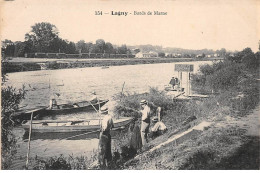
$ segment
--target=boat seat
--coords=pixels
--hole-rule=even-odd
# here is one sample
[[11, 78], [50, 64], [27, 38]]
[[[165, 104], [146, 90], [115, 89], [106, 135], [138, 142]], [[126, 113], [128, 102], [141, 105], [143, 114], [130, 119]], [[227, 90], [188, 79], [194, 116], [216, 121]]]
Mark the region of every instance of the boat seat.
[[75, 108], [79, 108], [79, 105], [76, 103], [74, 103], [73, 106]]
[[43, 122], [42, 125], [47, 126], [48, 126], [48, 123], [47, 122]]
[[73, 121], [72, 120], [71, 125], [73, 125], [84, 122], [88, 122], [88, 126], [90, 121], [85, 121], [81, 120], [83, 121]]

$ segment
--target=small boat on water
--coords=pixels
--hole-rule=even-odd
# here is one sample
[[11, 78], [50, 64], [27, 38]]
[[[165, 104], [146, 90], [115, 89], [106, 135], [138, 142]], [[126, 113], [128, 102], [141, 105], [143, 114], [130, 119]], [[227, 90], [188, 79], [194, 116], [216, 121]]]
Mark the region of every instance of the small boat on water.
[[109, 66], [102, 66], [101, 69], [105, 69], [109, 68]]
[[183, 92], [184, 90], [184, 88], [180, 88], [177, 84], [174, 88], [172, 85], [168, 84], [169, 85], [164, 85], [165, 92], [166, 91], [179, 91]]
[[31, 115], [33, 112], [33, 117], [41, 118], [47, 116], [51, 116], [65, 114], [76, 113], [78, 112], [99, 110], [99, 108], [106, 104], [109, 100], [99, 100], [99, 102], [95, 101], [85, 101], [69, 104], [62, 104], [58, 105], [54, 108], [50, 109], [49, 107], [42, 107], [36, 108], [22, 112], [21, 111], [16, 113], [16, 114], [14, 117], [14, 119], [19, 119], [20, 121], [25, 120], [30, 120]]
[[[100, 129], [100, 119], [87, 119], [85, 120], [36, 120], [32, 120], [32, 132], [39, 132], [43, 133], [52, 132], [58, 133], [56, 132], [75, 132], [96, 131]], [[124, 127], [130, 123], [133, 119], [132, 117], [121, 117], [123, 118], [115, 119], [114, 122], [114, 128], [120, 128]], [[23, 121], [22, 126], [25, 130], [29, 130], [30, 128], [31, 120], [24, 122]]]

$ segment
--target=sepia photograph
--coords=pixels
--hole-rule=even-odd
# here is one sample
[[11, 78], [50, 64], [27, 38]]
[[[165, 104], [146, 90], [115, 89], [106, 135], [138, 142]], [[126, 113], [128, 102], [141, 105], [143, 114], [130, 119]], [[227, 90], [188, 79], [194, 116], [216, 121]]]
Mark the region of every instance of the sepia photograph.
[[175, 170], [260, 170], [260, 165], [260, 4], [260, 0], [100, 0], [0, 0], [1, 80], [1, 170]]

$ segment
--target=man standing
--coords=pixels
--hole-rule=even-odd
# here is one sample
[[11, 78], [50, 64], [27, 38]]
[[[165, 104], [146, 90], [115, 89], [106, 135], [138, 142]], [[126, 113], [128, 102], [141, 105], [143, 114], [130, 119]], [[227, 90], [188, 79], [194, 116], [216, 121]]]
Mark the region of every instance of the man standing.
[[149, 105], [148, 107], [148, 102], [146, 100], [142, 100], [140, 103], [140, 104], [142, 108], [141, 113], [142, 113], [141, 124], [141, 133], [142, 145], [145, 145], [147, 142], [147, 136], [149, 131], [150, 121], [150, 117], [151, 111]]
[[176, 81], [174, 77], [173, 76], [169, 83], [171, 85], [172, 85], [173, 90], [175, 85], [176, 85]]
[[57, 102], [55, 98], [53, 96], [50, 100], [49, 109], [59, 109], [59, 105], [58, 107]]
[[111, 138], [110, 131], [114, 126], [112, 118], [112, 116], [108, 114], [108, 108], [101, 108], [101, 114], [105, 115], [104, 116], [101, 123], [101, 129], [99, 143], [100, 152], [99, 155], [99, 162], [101, 166], [105, 166], [108, 167], [108, 163], [112, 160], [111, 145]]

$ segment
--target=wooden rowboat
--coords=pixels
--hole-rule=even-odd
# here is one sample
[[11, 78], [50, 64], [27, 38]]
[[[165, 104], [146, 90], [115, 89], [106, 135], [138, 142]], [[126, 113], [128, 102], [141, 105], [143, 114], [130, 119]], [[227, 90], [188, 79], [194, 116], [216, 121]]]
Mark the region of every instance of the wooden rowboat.
[[45, 116], [52, 116], [64, 114], [78, 113], [78, 112], [99, 110], [99, 107], [101, 107], [106, 104], [109, 100], [101, 100], [98, 102], [88, 101], [84, 101], [71, 104], [63, 104], [57, 105], [57, 108], [51, 109], [48, 107], [42, 107], [36, 108], [22, 112], [17, 112], [14, 118], [16, 120], [21, 120], [19, 121], [26, 120], [30, 120], [30, 118], [33, 111], [34, 118], [37, 115], [38, 118], [40, 119]]
[[[56, 120], [32, 120], [32, 132], [39, 132], [43, 133], [52, 132], [70, 132], [83, 131], [81, 132], [90, 131], [96, 131], [100, 129], [100, 119], [90, 119], [86, 120], [79, 120], [75, 121], [71, 120], [72, 121], [66, 120], [68, 121]], [[120, 128], [125, 126], [129, 124], [133, 119], [132, 117], [121, 117], [123, 118], [115, 119], [114, 122], [114, 128]], [[29, 130], [30, 128], [31, 121], [30, 120], [23, 123], [22, 122], [22, 126], [25, 130]]]

